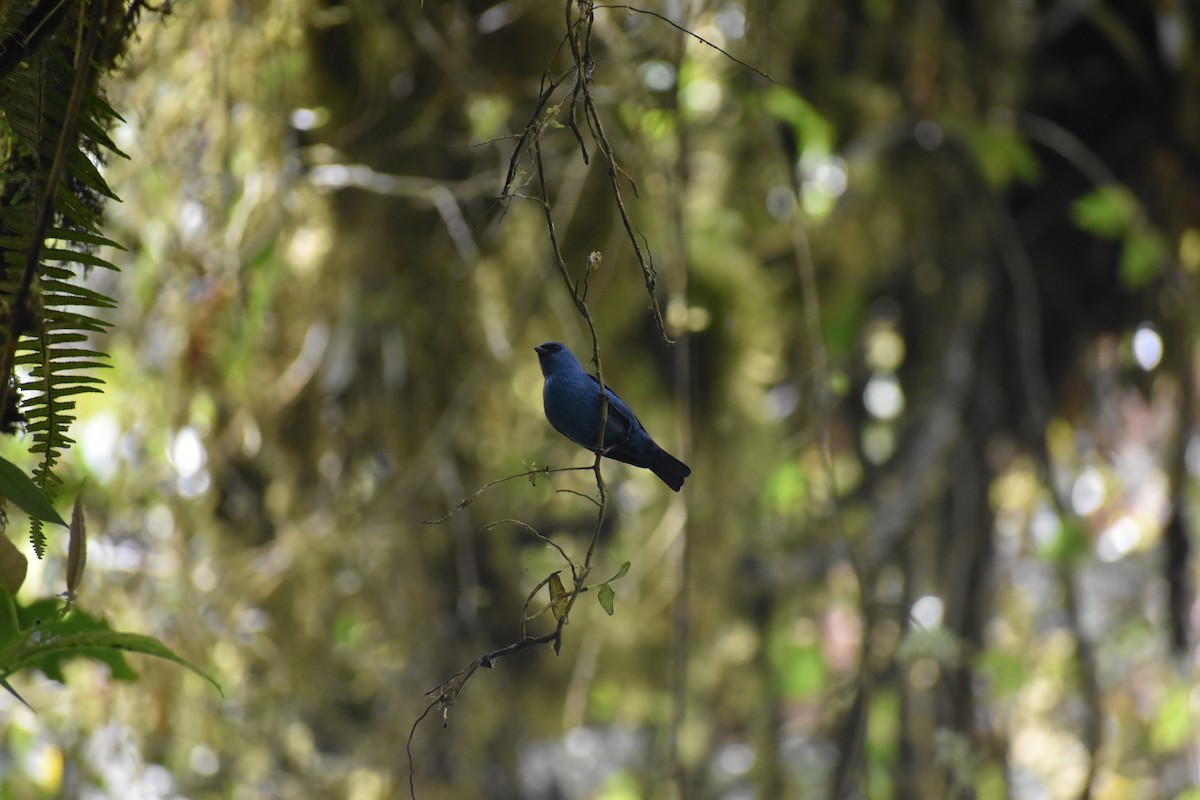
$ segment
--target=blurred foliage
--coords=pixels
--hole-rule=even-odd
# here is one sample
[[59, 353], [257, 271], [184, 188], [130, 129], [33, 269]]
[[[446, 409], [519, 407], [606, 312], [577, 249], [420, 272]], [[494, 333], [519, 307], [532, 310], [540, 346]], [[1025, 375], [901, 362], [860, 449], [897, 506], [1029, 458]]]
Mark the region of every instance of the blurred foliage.
[[[90, 486], [88, 578], [78, 600], [116, 629], [147, 631], [215, 674], [225, 698], [185, 671], [143, 659], [137, 684], [92, 661], [64, 664], [62, 685], [27, 674], [12, 681], [38, 715], [5, 696], [3, 797], [390, 798], [408, 794], [406, 742], [433, 689], [481, 656], [518, 640], [524, 600], [563, 560], [532, 529], [581, 561], [596, 517], [586, 470], [499, 483], [440, 526], [426, 526], [497, 477], [588, 460], [544, 422], [534, 344], [557, 338], [584, 352], [590, 337], [555, 269], [533, 162], [520, 156], [511, 201], [496, 203], [520, 132], [537, 121], [551, 210], [568, 271], [588, 278], [606, 378], [695, 473], [677, 497], [644, 472], [605, 462], [612, 494], [592, 579], [597, 598], [572, 607], [561, 654], [529, 648], [477, 673], [448, 712], [427, 717], [411, 741], [418, 798], [1167, 797], [1196, 795], [1195, 598], [1195, 306], [1200, 257], [1198, 19], [1182, 4], [707, 2], [646, 6], [773, 77], [773, 82], [647, 13], [595, 8], [589, 90], [621, 168], [626, 207], [654, 261], [670, 346], [662, 341], [599, 154], [586, 164], [569, 126], [571, 80], [540, 110], [544, 78], [569, 74], [562, 6], [521, 0], [492, 4], [217, 0], [148, 21], [106, 85], [120, 159], [95, 168], [123, 203], [106, 205], [101, 257], [122, 271], [91, 270], [83, 285], [109, 298], [105, 393], [77, 397], [63, 481]], [[31, 568], [17, 602], [25, 606], [65, 585], [64, 535]], [[547, 613], [528, 623], [534, 636], [554, 627]]]

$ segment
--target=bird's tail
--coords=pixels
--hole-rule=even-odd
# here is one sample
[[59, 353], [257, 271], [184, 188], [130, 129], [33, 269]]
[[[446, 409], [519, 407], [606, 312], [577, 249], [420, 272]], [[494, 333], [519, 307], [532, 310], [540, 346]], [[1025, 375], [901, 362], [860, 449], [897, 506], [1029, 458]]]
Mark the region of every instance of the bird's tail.
[[692, 473], [688, 466], [665, 451], [660, 449], [653, 462], [647, 465], [652, 472], [674, 491], [679, 492], [686, 478]]

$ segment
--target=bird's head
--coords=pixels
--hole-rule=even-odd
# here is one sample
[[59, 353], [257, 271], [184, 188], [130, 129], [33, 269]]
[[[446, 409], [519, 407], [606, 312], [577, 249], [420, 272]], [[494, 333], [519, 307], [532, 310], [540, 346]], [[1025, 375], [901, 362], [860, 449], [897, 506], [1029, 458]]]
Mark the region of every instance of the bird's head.
[[548, 376], [561, 369], [582, 368], [581, 364], [572, 352], [559, 342], [546, 342], [534, 348], [538, 355], [541, 368], [544, 376]]

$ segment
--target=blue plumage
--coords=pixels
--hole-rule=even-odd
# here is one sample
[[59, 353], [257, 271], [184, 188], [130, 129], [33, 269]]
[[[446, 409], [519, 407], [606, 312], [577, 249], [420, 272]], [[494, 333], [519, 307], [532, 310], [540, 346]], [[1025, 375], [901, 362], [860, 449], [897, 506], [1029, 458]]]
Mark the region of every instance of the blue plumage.
[[599, 380], [585, 371], [572, 352], [559, 342], [547, 342], [535, 348], [544, 377], [543, 395], [544, 409], [548, 420], [554, 428], [576, 444], [615, 460], [649, 469], [677, 493], [691, 472], [690, 468], [666, 452], [651, 438], [628, 405], [610, 389], [604, 388], [609, 402], [603, 447], [599, 450], [601, 410]]

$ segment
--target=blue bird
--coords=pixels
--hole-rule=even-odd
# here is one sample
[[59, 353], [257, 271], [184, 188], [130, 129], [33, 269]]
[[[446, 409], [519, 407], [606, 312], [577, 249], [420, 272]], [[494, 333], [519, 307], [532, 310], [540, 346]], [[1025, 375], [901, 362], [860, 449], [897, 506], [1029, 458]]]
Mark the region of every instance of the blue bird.
[[665, 451], [651, 438], [628, 405], [609, 388], [605, 388], [608, 409], [603, 448], [599, 448], [601, 409], [599, 379], [585, 371], [576, 356], [559, 342], [546, 342], [534, 348], [537, 353], [544, 378], [543, 400], [546, 417], [554, 428], [573, 442], [595, 453], [635, 466], [649, 469], [673, 490], [678, 492], [691, 472], [689, 467]]

